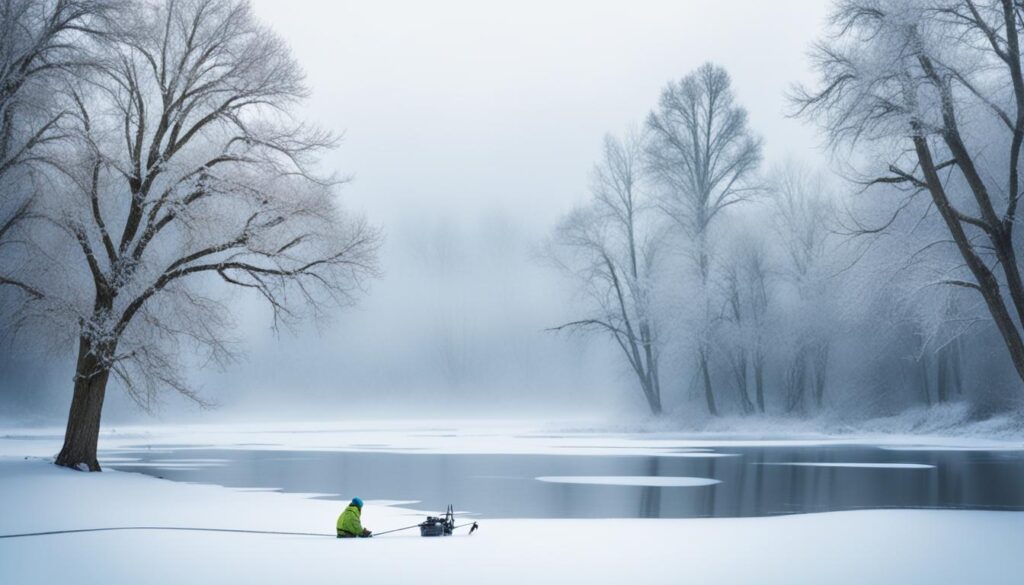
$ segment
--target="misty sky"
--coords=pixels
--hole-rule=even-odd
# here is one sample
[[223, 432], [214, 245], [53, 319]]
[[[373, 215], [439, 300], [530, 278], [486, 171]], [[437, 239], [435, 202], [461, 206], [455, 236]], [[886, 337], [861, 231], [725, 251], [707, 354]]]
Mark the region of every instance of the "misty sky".
[[[822, 28], [827, 3], [809, 0], [570, 2], [375, 2], [255, 0], [256, 13], [288, 41], [313, 93], [303, 112], [307, 119], [344, 135], [342, 146], [325, 159], [325, 168], [356, 179], [341, 191], [344, 204], [382, 226], [388, 236], [382, 259], [385, 274], [359, 308], [327, 322], [275, 336], [256, 300], [241, 298], [237, 334], [248, 357], [222, 372], [204, 372], [194, 377], [208, 397], [223, 405], [217, 416], [271, 409], [282, 416], [319, 415], [329, 419], [342, 405], [368, 412], [424, 409], [433, 415], [450, 406], [514, 410], [591, 409], [606, 401], [635, 401], [628, 379], [603, 343], [568, 339], [542, 331], [572, 317], [572, 300], [558, 276], [533, 259], [535, 250], [563, 213], [587, 196], [588, 177], [605, 133], [640, 123], [657, 101], [661, 88], [710, 59], [730, 71], [739, 102], [749, 110], [751, 127], [764, 137], [767, 162], [816, 157], [819, 141], [812, 127], [786, 117], [785, 91], [796, 81], [809, 80], [806, 50]], [[63, 415], [70, 395], [70, 359], [45, 366], [49, 389]], [[110, 411], [115, 418], [133, 413], [115, 388]], [[162, 418], [194, 411], [179, 400], [169, 399]]]
[[640, 122], [656, 103], [661, 87], [711, 59], [731, 72], [739, 99], [749, 109], [752, 127], [765, 136], [768, 159], [805, 154], [818, 143], [811, 127], [785, 117], [784, 91], [795, 81], [808, 79], [806, 51], [821, 29], [826, 3], [814, 0], [567, 2], [332, 2], [260, 0], [255, 3], [258, 14], [288, 40], [299, 62], [305, 67], [313, 94], [308, 110], [310, 118], [346, 134], [346, 142], [331, 161], [359, 179], [346, 192], [347, 199], [383, 223], [425, 215], [474, 220], [482, 213], [494, 211], [543, 227], [585, 195], [588, 171], [596, 158], [603, 134]]

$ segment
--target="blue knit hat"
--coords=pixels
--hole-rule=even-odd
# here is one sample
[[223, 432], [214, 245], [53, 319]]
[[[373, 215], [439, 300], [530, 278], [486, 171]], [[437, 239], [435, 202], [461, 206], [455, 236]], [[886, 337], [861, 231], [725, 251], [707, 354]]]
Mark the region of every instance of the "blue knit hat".
[[352, 499], [351, 504], [361, 509], [363, 506], [363, 501], [358, 497], [356, 497]]

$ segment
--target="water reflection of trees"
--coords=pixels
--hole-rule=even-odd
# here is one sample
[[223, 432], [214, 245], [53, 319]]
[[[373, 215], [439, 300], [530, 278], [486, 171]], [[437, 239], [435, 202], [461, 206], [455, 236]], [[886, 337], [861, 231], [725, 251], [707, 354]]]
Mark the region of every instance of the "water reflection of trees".
[[[147, 463], [186, 458], [225, 460], [224, 465], [189, 468], [120, 465], [121, 469], [163, 476], [169, 479], [247, 488], [275, 488], [290, 492], [338, 494], [338, 498], [360, 495], [374, 499], [419, 500], [418, 509], [442, 509], [447, 503], [491, 517], [593, 518], [598, 517], [639, 517], [644, 518], [756, 516], [864, 508], [913, 507], [1024, 509], [1024, 453], [1017, 451], [887, 451], [872, 447], [836, 447], [828, 448], [756, 448], [728, 450], [737, 456], [721, 457], [462, 455], [376, 453], [327, 453], [200, 449], [129, 454]], [[544, 483], [533, 478], [548, 475], [687, 477], [715, 478], [720, 484], [695, 487], [644, 487]], [[857, 462], [926, 464], [934, 469], [804, 467], [778, 464], [791, 463]]]

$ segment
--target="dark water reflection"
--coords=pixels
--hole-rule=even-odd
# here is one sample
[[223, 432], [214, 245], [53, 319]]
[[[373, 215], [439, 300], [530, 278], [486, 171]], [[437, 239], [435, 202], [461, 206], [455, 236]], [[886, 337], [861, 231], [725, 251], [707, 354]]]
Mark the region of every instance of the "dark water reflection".
[[[892, 451], [870, 446], [837, 446], [726, 448], [721, 451], [737, 455], [728, 457], [584, 456], [554, 455], [401, 454], [374, 452], [321, 452], [162, 448], [158, 451], [107, 452], [107, 466], [176, 480], [245, 488], [274, 488], [289, 492], [338, 494], [330, 497], [343, 500], [358, 494], [364, 499], [418, 500], [417, 509], [440, 510], [449, 503], [482, 516], [519, 518], [704, 517], [757, 516], [871, 508], [938, 508], [1024, 510], [1024, 451]], [[720, 484], [696, 487], [645, 487], [537, 482], [537, 476], [686, 476], [718, 479]], [[934, 466], [927, 468], [824, 467], [780, 465], [795, 462], [913, 463]], [[117, 461], [117, 457], [135, 457], [143, 464]]]

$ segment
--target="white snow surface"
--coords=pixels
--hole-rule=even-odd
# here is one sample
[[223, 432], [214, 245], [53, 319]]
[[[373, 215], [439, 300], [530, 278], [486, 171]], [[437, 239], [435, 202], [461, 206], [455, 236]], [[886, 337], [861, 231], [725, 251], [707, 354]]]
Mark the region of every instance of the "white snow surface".
[[[1011, 512], [907, 510], [865, 511], [744, 519], [629, 520], [483, 520], [475, 535], [426, 540], [408, 532], [362, 540], [337, 540], [331, 534], [342, 503], [271, 492], [238, 491], [216, 486], [177, 483], [125, 472], [84, 473], [59, 468], [44, 460], [0, 457], [0, 534], [63, 529], [127, 526], [192, 526], [324, 533], [323, 537], [159, 531], [104, 532], [0, 539], [0, 584], [98, 583], [335, 584], [340, 582], [441, 584], [626, 583], [889, 584], [1017, 583], [1024, 570], [1024, 514]], [[378, 531], [410, 524], [405, 510], [367, 503], [363, 515], [365, 524]]]
[[[0, 534], [121, 526], [177, 526], [323, 533], [323, 537], [172, 531], [117, 531], [0, 539], [0, 584], [69, 583], [247, 583], [415, 583], [419, 584], [626, 583], [891, 584], [1018, 583], [1024, 567], [1024, 512], [877, 510], [763, 518], [555, 520], [482, 519], [476, 535], [424, 540], [411, 531], [365, 540], [333, 539], [334, 523], [344, 503], [267, 490], [246, 490], [173, 482], [126, 472], [83, 473], [59, 468], [48, 462], [62, 442], [59, 429], [0, 431]], [[117, 428], [103, 432], [100, 450], [166, 451], [188, 445], [222, 448], [467, 453], [609, 454], [670, 456], [727, 453], [730, 445], [875, 443], [896, 448], [1024, 448], [1020, 442], [979, 438], [901, 436], [867, 437], [807, 435], [794, 438], [777, 435], [712, 436], [665, 432], [645, 434], [553, 431], [487, 422], [471, 425], [453, 423], [258, 425]], [[375, 501], [365, 497], [364, 523], [378, 532], [411, 524], [415, 503]], [[219, 462], [178, 459], [177, 466]], [[130, 454], [119, 453], [108, 458], [111, 463]]]
[[637, 486], [652, 487], [692, 487], [713, 485], [722, 482], [715, 479], [698, 477], [668, 476], [542, 476], [534, 479], [542, 482], [575, 484], [598, 485]]

